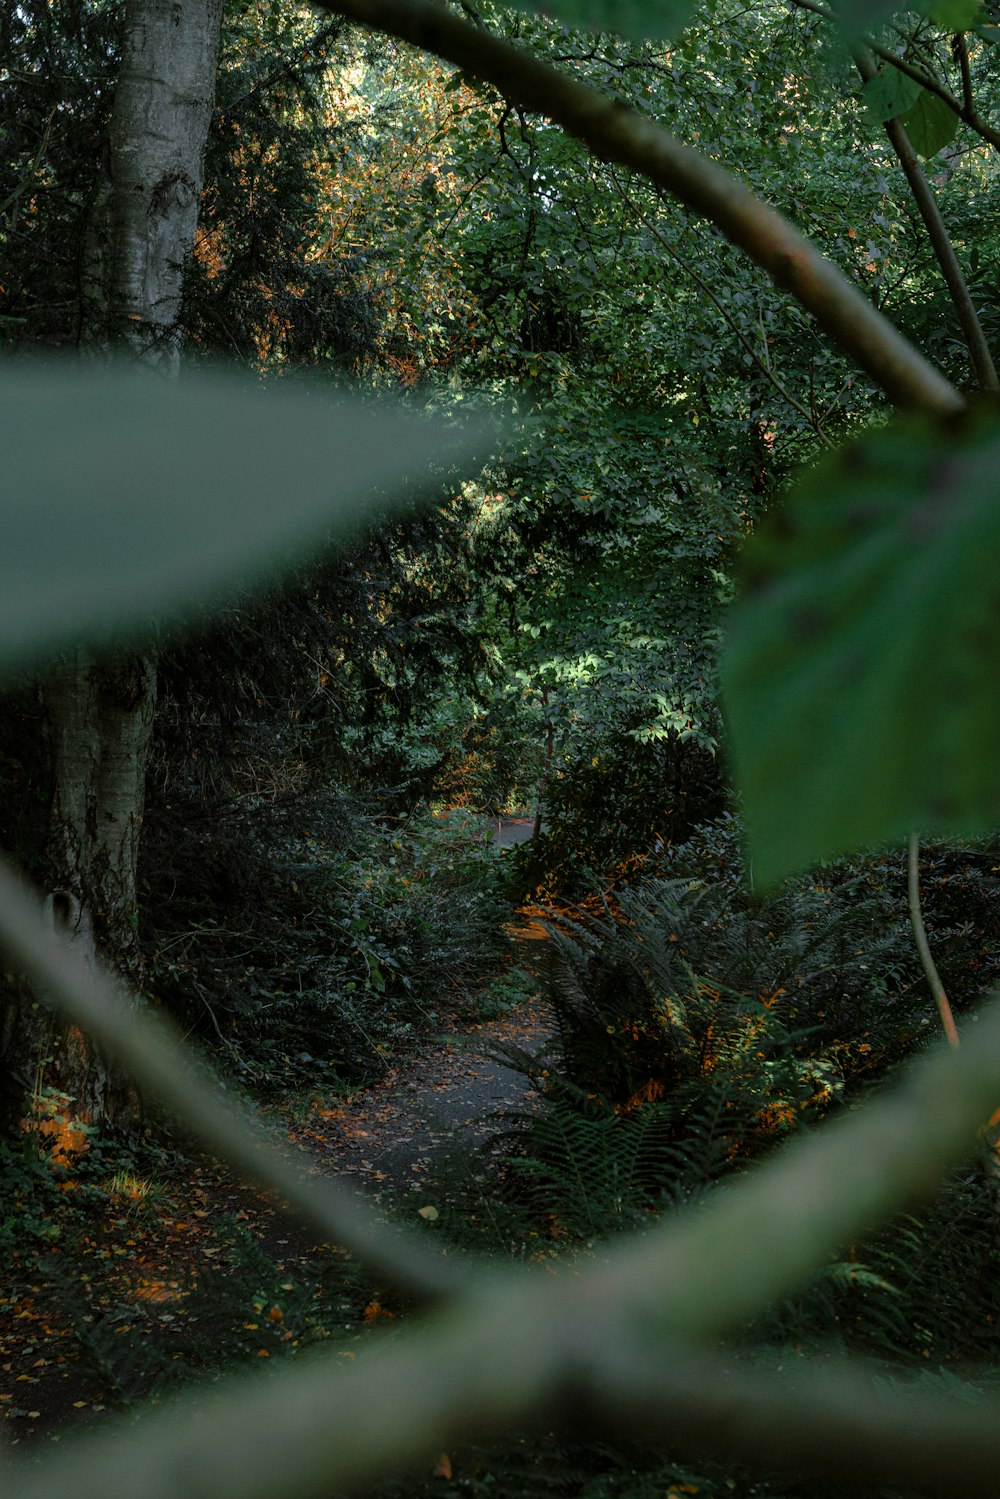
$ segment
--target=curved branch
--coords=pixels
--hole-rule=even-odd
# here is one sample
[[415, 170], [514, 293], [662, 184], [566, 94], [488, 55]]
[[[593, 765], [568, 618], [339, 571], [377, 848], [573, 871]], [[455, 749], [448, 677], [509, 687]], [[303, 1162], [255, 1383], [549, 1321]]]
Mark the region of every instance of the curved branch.
[[545, 116], [582, 141], [599, 158], [624, 165], [645, 176], [712, 222], [814, 316], [819, 324], [897, 405], [942, 416], [964, 409], [963, 397], [872, 305], [852, 283], [779, 213], [764, 203], [728, 171], [683, 144], [657, 124], [599, 90], [570, 77], [525, 50], [477, 29], [433, 0], [317, 0], [321, 6], [434, 53], [497, 89], [508, 99]]

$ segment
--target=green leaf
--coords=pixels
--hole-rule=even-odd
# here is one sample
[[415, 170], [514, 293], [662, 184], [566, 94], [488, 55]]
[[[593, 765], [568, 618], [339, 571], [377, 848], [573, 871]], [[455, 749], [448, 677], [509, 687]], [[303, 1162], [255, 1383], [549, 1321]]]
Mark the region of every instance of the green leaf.
[[861, 96], [870, 118], [879, 125], [903, 113], [913, 105], [921, 91], [921, 85], [894, 67], [884, 66], [862, 87]]
[[611, 31], [637, 40], [648, 39], [660, 40], [675, 38], [687, 25], [695, 9], [694, 0], [514, 0], [518, 7], [564, 22], [568, 26], [591, 32]]
[[460, 441], [439, 421], [422, 420], [390, 405], [373, 406], [312, 385], [261, 389], [221, 373], [186, 376], [174, 385], [123, 369], [105, 371], [19, 361], [0, 369], [0, 482], [2, 486], [3, 544], [0, 550], [0, 671], [36, 660], [76, 639], [149, 629], [162, 615], [171, 620], [249, 581], [270, 579], [313, 546], [345, 537], [367, 516], [415, 498], [406, 481], [436, 457], [468, 458], [486, 434], [466, 428]]
[[927, 0], [922, 4], [905, 4], [898, 0], [835, 0], [836, 18], [842, 30], [850, 37], [859, 37], [864, 34], [870, 35], [877, 27], [904, 11], [917, 11], [927, 16], [937, 25], [948, 31], [963, 31], [972, 27], [982, 11], [981, 0]]
[[977, 21], [983, 14], [982, 0], [935, 0], [925, 11], [932, 23], [951, 33], [963, 32], [974, 27]]
[[837, 21], [842, 31], [849, 37], [857, 37], [870, 32], [904, 8], [913, 8], [902, 5], [899, 0], [836, 0], [834, 9]]
[[901, 121], [909, 136], [915, 151], [925, 159], [929, 159], [954, 139], [959, 122], [956, 114], [938, 98], [922, 88], [916, 102], [902, 117]]
[[974, 831], [1000, 821], [1000, 443], [1000, 426], [993, 415], [971, 422], [969, 433], [936, 434], [923, 418], [910, 418], [861, 440], [821, 463], [799, 484], [778, 516], [760, 530], [745, 550], [745, 596], [731, 613], [722, 676], [735, 768], [745, 805], [756, 877], [765, 885], [820, 859], [905, 836], [913, 826], [928, 831]]

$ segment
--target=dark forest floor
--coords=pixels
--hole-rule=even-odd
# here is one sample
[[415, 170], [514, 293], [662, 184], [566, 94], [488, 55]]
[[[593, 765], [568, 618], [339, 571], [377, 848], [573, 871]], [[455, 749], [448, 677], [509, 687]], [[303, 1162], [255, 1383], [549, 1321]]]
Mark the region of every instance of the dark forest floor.
[[[370, 1325], [393, 1312], [381, 1305], [378, 1291], [332, 1247], [320, 1245], [219, 1163], [177, 1149], [123, 1173], [110, 1160], [105, 1177], [95, 1161], [66, 1168], [45, 1209], [27, 1182], [24, 1207], [32, 1215], [32, 1236], [17, 1236], [0, 1274], [0, 1407], [4, 1445], [32, 1446], [174, 1387], [177, 1378], [213, 1377], [223, 1362], [280, 1357], [317, 1338], [363, 1336]], [[491, 1142], [503, 1129], [505, 1112], [531, 1109], [534, 1095], [525, 1078], [494, 1056], [507, 1045], [536, 1052], [550, 1033], [542, 1001], [531, 996], [495, 1020], [454, 1019], [451, 1030], [390, 1068], [377, 1084], [336, 1098], [312, 1097], [273, 1111], [295, 1141], [321, 1164], [323, 1172], [355, 1186], [401, 1216], [435, 1216], [443, 1162], [473, 1159], [490, 1170]], [[528, 925], [518, 931], [518, 951], [528, 967], [542, 933]], [[511, 843], [526, 836], [519, 824], [509, 833]]]

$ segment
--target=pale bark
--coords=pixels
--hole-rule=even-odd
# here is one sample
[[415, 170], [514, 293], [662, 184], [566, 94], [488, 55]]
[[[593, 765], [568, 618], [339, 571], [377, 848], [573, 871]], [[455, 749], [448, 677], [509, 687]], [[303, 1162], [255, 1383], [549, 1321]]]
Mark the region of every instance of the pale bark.
[[222, 0], [126, 0], [123, 61], [117, 84], [106, 162], [106, 182], [98, 197], [98, 212], [92, 235], [89, 336], [102, 344], [126, 344], [148, 362], [171, 375], [177, 372], [180, 351], [179, 320], [184, 269], [193, 245], [203, 183], [203, 156], [214, 96]]
[[[85, 265], [82, 343], [93, 353], [128, 349], [139, 363], [168, 378], [177, 374], [180, 354], [179, 318], [185, 265], [192, 251], [203, 181], [203, 158], [214, 95], [222, 0], [127, 0], [122, 59], [101, 180], [95, 193]], [[136, 876], [145, 776], [156, 695], [156, 657], [148, 655], [99, 662], [81, 649], [38, 689], [48, 726], [51, 797], [44, 846], [36, 863], [45, 881], [50, 919], [89, 956], [97, 952], [135, 987], [141, 987]], [[7, 1092], [3, 1111], [14, 1120], [24, 1111], [24, 1093], [57, 1090], [68, 1096], [67, 1111], [85, 1121], [126, 1120], [136, 1112], [133, 1095], [76, 1028], [56, 1028], [17, 982], [10, 984], [0, 1040]]]

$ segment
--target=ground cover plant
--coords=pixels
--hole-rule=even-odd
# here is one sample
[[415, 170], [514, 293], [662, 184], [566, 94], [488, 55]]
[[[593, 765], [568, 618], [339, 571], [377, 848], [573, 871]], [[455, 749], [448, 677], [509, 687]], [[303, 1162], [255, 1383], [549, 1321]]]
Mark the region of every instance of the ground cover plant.
[[[131, 1], [123, 26], [101, 6], [57, 36], [49, 8], [24, 5], [1, 23], [29, 64], [0, 77], [6, 96], [30, 105], [5, 154], [4, 471], [8, 517], [0, 649], [29, 734], [7, 754], [5, 780], [41, 900], [0, 867], [0, 938], [6, 951], [3, 1108], [58, 1161], [88, 1138], [127, 1137], [152, 1107], [365, 1266], [376, 1328], [391, 1294], [414, 1313], [363, 1347], [267, 1359], [287, 1313], [308, 1334], [311, 1297], [246, 1250], [254, 1367], [8, 1468], [12, 1495], [312, 1495], [367, 1486], [435, 1453], [445, 1483], [454, 1443], [539, 1428], [556, 1433], [544, 1453], [599, 1491], [735, 1487], [746, 1464], [826, 1485], [992, 1493], [999, 1453], [989, 1354], [998, 1017], [974, 998], [960, 1045], [922, 1046], [908, 1034], [911, 985], [872, 847], [909, 840], [910, 900], [927, 835], [986, 835], [995, 822], [995, 409], [960, 388], [998, 386], [970, 278], [989, 279], [995, 29], [980, 11], [830, 16], [710, 10], [691, 25], [668, 5], [618, 11], [560, 0], [557, 18], [397, 0], [337, 0], [321, 25], [265, 6], [234, 41], [247, 85], [227, 79], [232, 200], [320, 199], [317, 238], [298, 237], [301, 280], [268, 282], [233, 227], [240, 205], [220, 196], [198, 229], [222, 15], [218, 0]], [[313, 659], [317, 719], [337, 668], [354, 717], [326, 747], [406, 771], [406, 797], [437, 758], [443, 712], [401, 717], [397, 747], [386, 702], [428, 690], [442, 664], [476, 697], [507, 658], [541, 745], [543, 780], [622, 745], [715, 745], [719, 607], [743, 578], [720, 657], [725, 739], [749, 835], [749, 895], [734, 880], [638, 872], [595, 937], [561, 939], [564, 1079], [521, 1174], [572, 1200], [534, 1263], [484, 1263], [449, 1246], [431, 1202], [400, 1224], [304, 1163], [150, 1002], [140, 930], [139, 855], [163, 630], [193, 628], [208, 607], [240, 613], [244, 587], [328, 548], [376, 513], [380, 525], [351, 595], [308, 583], [340, 643], [362, 626], [369, 649]], [[275, 104], [286, 129], [237, 145], [240, 107], [298, 47], [309, 64], [336, 40], [344, 174], [317, 157], [294, 182], [271, 172], [309, 99], [302, 79]], [[195, 256], [219, 305], [192, 325], [224, 331], [226, 292], [239, 297], [255, 378], [180, 373], [186, 263]], [[489, 534], [488, 588], [449, 593], [462, 548], [407, 551], [386, 515], [421, 490], [432, 513]], [[449, 73], [419, 63], [402, 111], [339, 17], [376, 30], [445, 58]], [[285, 377], [315, 357], [407, 397], [381, 408]], [[992, 924], [969, 936], [963, 902], [936, 930], [959, 973], [991, 978]], [[398, 903], [380, 857], [373, 905], [417, 914], [393, 936], [435, 962], [435, 895]], [[61, 340], [131, 356], [129, 372], [40, 369], [24, 356]], [[108, 1357], [114, 1330], [80, 1309], [78, 1331], [121, 1390], [152, 1388], [153, 1371]], [[623, 247], [686, 277], [678, 299], [622, 278]], [[790, 1001], [798, 974], [853, 1034], [820, 1039]], [[556, 1179], [557, 1125], [600, 1192], [573, 1200]], [[936, 1270], [952, 1223], [968, 1230], [961, 1303]], [[313, 256], [328, 244], [345, 254], [321, 287], [324, 317], [301, 317]], [[875, 1048], [854, 1018], [901, 999], [901, 1035]], [[864, 1069], [915, 1041], [918, 1059], [861, 1100]], [[603, 1473], [565, 1444], [581, 1421], [615, 1446]], [[352, 928], [374, 992], [391, 944], [370, 926]], [[591, 1253], [560, 1254], [558, 1237], [600, 1240], [614, 1218], [645, 1227]], [[863, 861], [832, 884], [778, 884], [833, 856]], [[44, 1208], [29, 1155], [11, 1161], [15, 1204]], [[351, 239], [360, 224], [370, 242], [405, 250], [383, 278]], [[632, 1464], [632, 1442], [695, 1455], [670, 1468]], [[639, 813], [601, 858], [645, 857]], [[389, 117], [399, 151], [367, 155], [371, 121]], [[31, 80], [67, 69], [78, 81], [65, 105]], [[275, 981], [274, 1003], [287, 1062], [295, 1004]], [[753, 138], [747, 186], [720, 165]], [[61, 303], [50, 272], [73, 264], [78, 294]], [[774, 483], [823, 448], [779, 505]], [[855, 153], [860, 104], [881, 147]], [[422, 137], [449, 145], [420, 166], [409, 148]], [[357, 183], [373, 174], [384, 190], [355, 212]], [[268, 218], [278, 260], [290, 255], [280, 213]], [[321, 941], [306, 899], [302, 958]], [[950, 1015], [926, 952], [922, 964], [942, 1016]], [[106, 142], [74, 167], [70, 141]], [[465, 629], [437, 630], [458, 596]], [[323, 869], [318, 925], [336, 902]], [[674, 107], [690, 146], [661, 127]], [[623, 27], [590, 37], [561, 23]]]

